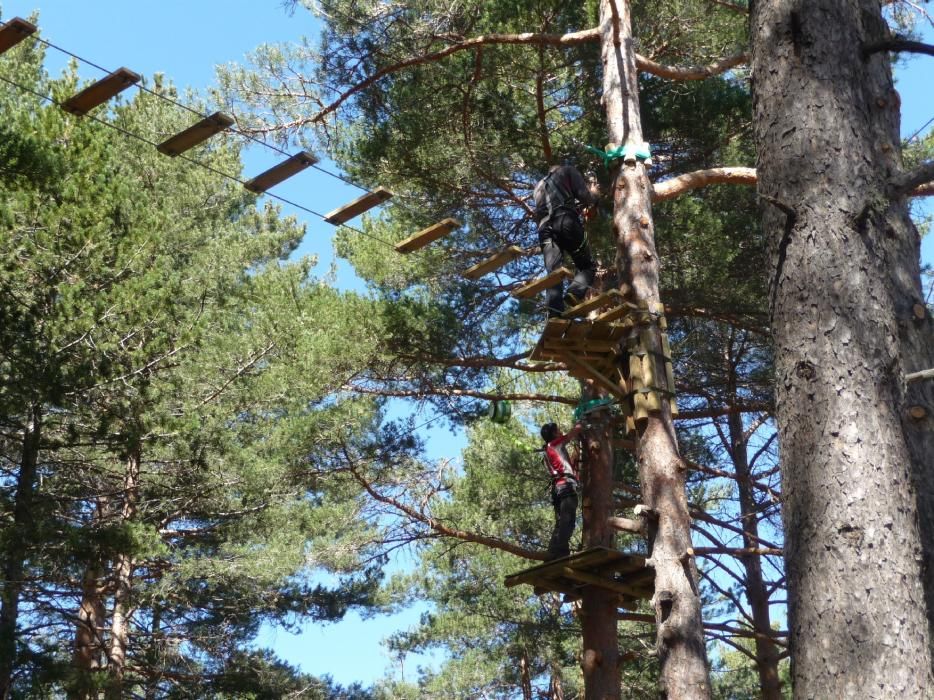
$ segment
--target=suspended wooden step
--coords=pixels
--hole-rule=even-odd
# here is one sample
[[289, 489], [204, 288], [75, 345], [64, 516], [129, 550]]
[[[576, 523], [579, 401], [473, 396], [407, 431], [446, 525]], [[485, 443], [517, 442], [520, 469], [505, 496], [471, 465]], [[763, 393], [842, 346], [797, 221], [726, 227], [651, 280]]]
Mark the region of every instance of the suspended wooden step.
[[448, 218], [431, 226], [396, 244], [394, 249], [400, 253], [408, 253], [421, 248], [441, 238], [462, 225], [460, 222], [452, 218]]
[[243, 187], [255, 193], [262, 193], [274, 186], [315, 164], [318, 159], [308, 151], [302, 151], [295, 154], [286, 160], [246, 182]]
[[562, 267], [545, 276], [532, 281], [511, 291], [512, 296], [518, 298], [529, 298], [534, 296], [541, 291], [551, 287], [566, 279], [572, 278], [573, 274], [569, 269]]
[[3, 25], [0, 29], [0, 54], [5, 52], [25, 39], [36, 32], [37, 29], [35, 25], [19, 17], [14, 17]]
[[204, 142], [214, 135], [227, 129], [234, 124], [234, 120], [227, 115], [220, 112], [216, 112], [158, 145], [157, 150], [166, 155], [174, 157]]
[[330, 212], [324, 217], [324, 221], [335, 225], [339, 225], [346, 222], [393, 197], [393, 193], [387, 189], [379, 186], [376, 190], [369, 192], [345, 205]]
[[104, 78], [81, 91], [68, 99], [62, 104], [62, 108], [69, 113], [79, 116], [84, 116], [92, 109], [106, 102], [118, 94], [140, 81], [141, 76], [125, 67], [121, 67]]
[[485, 275], [504, 266], [510, 262], [522, 256], [525, 252], [523, 248], [513, 245], [501, 251], [473, 266], [469, 268], [462, 273], [464, 277], [475, 280], [480, 278]]
[[642, 306], [629, 302], [620, 301], [619, 303], [601, 314], [597, 318], [601, 321], [619, 321], [629, 326], [652, 324], [658, 322], [664, 329], [664, 316], [655, 311], [651, 311], [647, 306]]
[[626, 553], [604, 547], [595, 547], [532, 567], [505, 577], [506, 588], [524, 584], [532, 585], [536, 593], [559, 592], [576, 599], [585, 587], [594, 586], [617, 593], [625, 604], [633, 603], [637, 600], [651, 598], [654, 593], [654, 569], [646, 566], [646, 559], [642, 555]]
[[542, 336], [528, 358], [534, 361], [558, 361], [567, 364], [571, 373], [575, 376], [592, 380], [601, 388], [617, 398], [626, 398], [627, 386], [620, 371], [621, 342], [629, 331], [628, 326], [594, 320], [571, 320], [551, 318], [547, 321]]
[[618, 290], [614, 289], [584, 301], [576, 306], [566, 309], [563, 316], [567, 318], [582, 317], [587, 315], [591, 312], [607, 306], [618, 306], [622, 295]]

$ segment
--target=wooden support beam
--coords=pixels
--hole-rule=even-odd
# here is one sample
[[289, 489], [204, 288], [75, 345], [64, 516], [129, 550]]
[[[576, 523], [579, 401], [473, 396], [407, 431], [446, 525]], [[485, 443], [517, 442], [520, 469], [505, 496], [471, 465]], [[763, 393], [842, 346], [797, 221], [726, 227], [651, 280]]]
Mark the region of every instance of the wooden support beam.
[[393, 193], [384, 187], [378, 187], [378, 188], [328, 213], [324, 218], [325, 221], [334, 225], [340, 225], [384, 202], [393, 197]]
[[395, 249], [397, 252], [406, 254], [423, 247], [439, 239], [448, 234], [455, 229], [460, 227], [461, 223], [455, 219], [451, 218], [447, 218], [431, 226], [396, 244]]
[[562, 267], [545, 276], [532, 281], [511, 291], [512, 296], [518, 298], [531, 298], [541, 291], [551, 287], [566, 279], [572, 278], [573, 274], [569, 269]]
[[79, 116], [84, 116], [92, 109], [106, 102], [118, 94], [140, 81], [141, 76], [125, 67], [121, 67], [104, 78], [89, 86], [62, 103], [62, 108], [69, 113]]
[[510, 246], [507, 248], [498, 252], [492, 256], [469, 268], [462, 273], [465, 278], [477, 280], [488, 273], [500, 268], [524, 254], [524, 249], [518, 246]]
[[245, 188], [255, 193], [262, 193], [274, 186], [315, 164], [318, 159], [308, 151], [301, 151], [243, 184]]
[[25, 39], [36, 32], [37, 27], [31, 23], [19, 17], [15, 17], [5, 23], [0, 30], [0, 54], [5, 52]]
[[169, 156], [174, 157], [202, 143], [214, 135], [225, 130], [234, 124], [234, 120], [227, 115], [220, 112], [216, 112], [177, 134], [164, 141], [156, 147], [159, 152]]
[[592, 574], [569, 567], [563, 567], [562, 573], [565, 577], [570, 579], [616, 592], [622, 595], [635, 598], [646, 598], [652, 594], [646, 595], [647, 591], [638, 589], [612, 579]]
[[567, 357], [566, 362], [570, 365], [577, 365], [582, 369], [586, 371], [591, 378], [611, 394], [620, 398], [625, 398], [626, 393], [625, 388], [617, 385], [605, 376], [589, 363], [585, 360], [579, 357]]

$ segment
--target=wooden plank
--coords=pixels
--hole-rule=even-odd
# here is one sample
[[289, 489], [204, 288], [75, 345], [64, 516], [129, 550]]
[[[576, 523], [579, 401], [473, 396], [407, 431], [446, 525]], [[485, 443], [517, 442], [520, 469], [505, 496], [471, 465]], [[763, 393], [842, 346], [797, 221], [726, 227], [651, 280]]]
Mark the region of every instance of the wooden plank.
[[378, 188], [361, 196], [346, 204], [330, 212], [324, 217], [324, 221], [335, 225], [339, 225], [344, 223], [393, 197], [393, 193], [384, 187], [378, 187]]
[[289, 158], [248, 181], [243, 186], [248, 190], [255, 193], [262, 193], [274, 186], [315, 164], [318, 160], [313, 154], [307, 151], [300, 151]]
[[557, 318], [551, 318], [547, 320], [544, 330], [542, 338], [560, 338], [571, 324], [570, 321]]
[[4, 53], [37, 31], [37, 27], [33, 24], [19, 17], [15, 17], [5, 23], [0, 30], [0, 54]]
[[597, 317], [596, 320], [602, 322], [606, 322], [615, 321], [628, 315], [630, 310], [626, 305], [620, 305], [610, 309]]
[[573, 277], [573, 273], [566, 268], [562, 267], [545, 276], [532, 281], [512, 291], [511, 296], [518, 298], [529, 298], [536, 295], [538, 292], [551, 287], [561, 282], [566, 279]]
[[234, 120], [229, 116], [220, 112], [216, 112], [205, 118], [181, 132], [160, 143], [156, 148], [160, 152], [171, 157], [175, 157], [205, 141], [215, 134], [225, 130], [234, 124]]
[[140, 75], [124, 67], [121, 67], [104, 78], [91, 85], [64, 101], [61, 106], [65, 111], [78, 116], [82, 116], [86, 114], [92, 109], [106, 102], [113, 97], [141, 80]]
[[476, 280], [489, 273], [500, 268], [524, 254], [524, 249], [518, 246], [510, 246], [464, 271], [462, 275], [467, 278]]
[[408, 253], [421, 248], [448, 234], [455, 229], [461, 226], [460, 222], [452, 218], [447, 218], [420, 231], [395, 245], [395, 250], [400, 253]]
[[618, 344], [612, 341], [596, 340], [591, 340], [586, 338], [576, 339], [574, 338], [567, 340], [563, 338], [555, 339], [544, 338], [543, 340], [545, 347], [556, 348], [565, 348], [569, 351], [578, 351], [593, 354], [607, 355], [612, 356], [617, 354]]
[[618, 290], [613, 289], [583, 302], [566, 310], [563, 315], [568, 318], [581, 316], [585, 316], [592, 311], [611, 304], [621, 296]]
[[591, 329], [591, 324], [586, 321], [580, 321], [576, 322], [572, 322], [565, 332], [564, 339], [569, 340], [582, 340], [587, 337]]

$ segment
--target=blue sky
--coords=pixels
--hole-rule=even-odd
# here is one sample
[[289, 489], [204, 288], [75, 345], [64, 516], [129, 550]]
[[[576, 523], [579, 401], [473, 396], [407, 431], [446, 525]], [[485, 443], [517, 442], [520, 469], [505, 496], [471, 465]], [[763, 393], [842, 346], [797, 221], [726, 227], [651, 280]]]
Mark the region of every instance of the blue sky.
[[[213, 83], [216, 64], [241, 61], [246, 53], [260, 44], [297, 40], [303, 35], [314, 36], [317, 27], [309, 14], [301, 9], [289, 16], [280, 0], [141, 0], [131, 3], [118, 0], [0, 0], [3, 20], [40, 10], [40, 27], [44, 38], [109, 69], [125, 66], [150, 77], [159, 71], [181, 87], [205, 88]], [[340, 624], [323, 627], [310, 624], [301, 635], [265, 630], [262, 641], [271, 645], [287, 660], [314, 674], [330, 673], [340, 683], [361, 682], [368, 685], [388, 668], [412, 681], [419, 659], [407, 661], [404, 669], [392, 665], [380, 646], [380, 640], [393, 631], [416, 623], [421, 608], [388, 618], [363, 621], [352, 615]], [[930, 91], [931, 57], [917, 57], [900, 66], [898, 87], [902, 96], [903, 134], [912, 134], [934, 115], [934, 91]], [[309, 170], [281, 185], [275, 192], [315, 210], [324, 213], [360, 195], [360, 191], [317, 171]], [[299, 253], [318, 255], [321, 261], [317, 274], [323, 274], [334, 260], [331, 245], [332, 226], [286, 205], [284, 213], [297, 215], [309, 228]], [[455, 457], [464, 439], [442, 428], [430, 432], [430, 455]], [[248, 173], [260, 171], [279, 159], [259, 149], [247, 156]], [[345, 264], [337, 265], [338, 284], [345, 288], [357, 286]], [[924, 244], [923, 260], [934, 263], [934, 236]], [[48, 65], [54, 71], [64, 64], [64, 59], [51, 50]], [[85, 66], [80, 69], [82, 77], [96, 80], [101, 74]], [[928, 28], [926, 39], [931, 42], [934, 36]]]

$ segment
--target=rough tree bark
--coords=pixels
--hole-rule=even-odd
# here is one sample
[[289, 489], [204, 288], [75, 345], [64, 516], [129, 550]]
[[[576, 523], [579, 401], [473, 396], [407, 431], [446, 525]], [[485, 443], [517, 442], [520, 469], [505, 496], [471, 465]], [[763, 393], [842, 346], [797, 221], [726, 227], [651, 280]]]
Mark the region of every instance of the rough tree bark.
[[[106, 696], [108, 700], [118, 700], [123, 697], [123, 682], [126, 669], [126, 665], [134, 559], [132, 552], [120, 552], [115, 559], [114, 574], [115, 593], [111, 627], [109, 654], [109, 666], [110, 676]], [[126, 459], [126, 468], [124, 480], [123, 501], [120, 517], [124, 524], [132, 522], [137, 514], [139, 494], [140, 464], [140, 449], [137, 444], [130, 451]]]
[[98, 696], [91, 674], [101, 669], [104, 646], [103, 634], [106, 615], [102, 583], [103, 570], [101, 564], [96, 558], [86, 566], [82, 579], [82, 594], [75, 626], [75, 640], [73, 663], [77, 676], [77, 680], [69, 695], [76, 700], [91, 700]]
[[[617, 626], [617, 593], [593, 586], [583, 587], [580, 612], [583, 651], [581, 661], [584, 677], [584, 697], [595, 700], [620, 700], [620, 677]], [[611, 418], [608, 411], [600, 411], [590, 419], [582, 441], [582, 488], [583, 548], [602, 546], [615, 549], [615, 531], [608, 522], [614, 511], [613, 490], [613, 462]]]
[[[680, 456], [668, 400], [663, 401], [663, 411], [653, 413], [640, 425], [637, 455], [643, 500], [656, 516], [648, 527], [651, 559], [656, 575], [656, 588], [652, 603], [655, 608], [662, 694], [670, 698], [708, 698], [710, 691], [696, 569], [692, 558], [686, 555], [690, 544], [690, 519], [685, 491], [686, 467]], [[623, 292], [633, 301], [650, 305], [660, 304], [658, 285], [658, 260], [655, 250], [651, 203], [652, 188], [643, 162], [625, 162], [615, 174], [613, 189], [614, 209], [613, 226], [617, 241], [617, 262]], [[600, 0], [600, 28], [604, 75], [603, 98], [611, 144], [642, 143], [637, 74], [629, 7], [627, 0]], [[660, 333], [654, 333], [655, 351], [661, 352]]]
[[[916, 445], [930, 442], [930, 414], [920, 420], [916, 436], [910, 433], [904, 376], [924, 338], [931, 349], [930, 320], [922, 317], [913, 331], [909, 297], [921, 298], [916, 259], [907, 260], [917, 240], [903, 200], [887, 198], [890, 182], [899, 174], [898, 103], [886, 55], [864, 58], [860, 47], [886, 36], [878, 0], [756, 0], [751, 10], [754, 117], [764, 224], [770, 243], [772, 333], [775, 347], [777, 415], [782, 455], [790, 639], [795, 697], [923, 698], [931, 687], [929, 635], [921, 577], [917, 495], [913, 480], [930, 472], [931, 450], [925, 456]], [[904, 235], [908, 242], [889, 240]]]
[[41, 408], [35, 405], [30, 411], [29, 418], [23, 429], [23, 438], [19, 473], [17, 477], [13, 521], [2, 563], [3, 585], [0, 589], [0, 699], [5, 700], [11, 696], [17, 653], [17, 631], [20, 599], [24, 585], [25, 566], [30, 540], [30, 530], [39, 452], [40, 448]]

